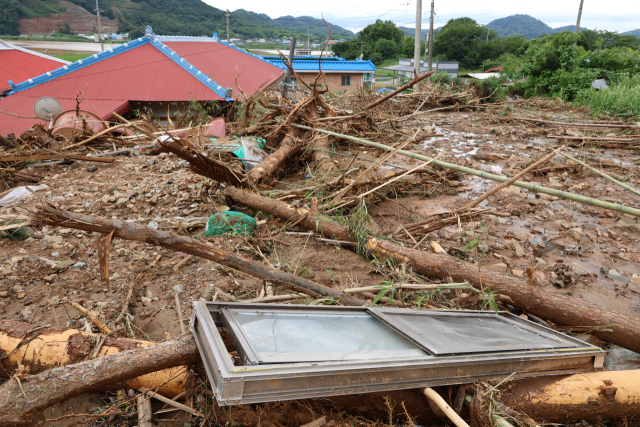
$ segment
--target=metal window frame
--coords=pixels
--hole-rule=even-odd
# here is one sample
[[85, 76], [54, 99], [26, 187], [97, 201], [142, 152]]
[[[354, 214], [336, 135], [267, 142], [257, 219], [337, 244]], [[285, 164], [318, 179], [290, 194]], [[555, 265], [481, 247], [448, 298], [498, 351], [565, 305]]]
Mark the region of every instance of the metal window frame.
[[[232, 308], [282, 310], [289, 312], [348, 312], [373, 313], [375, 309], [359, 307], [304, 306], [280, 304], [255, 304], [194, 301], [190, 324], [215, 396], [220, 406], [364, 393], [441, 385], [464, 384], [478, 381], [499, 380], [511, 375], [516, 378], [544, 375], [562, 375], [586, 372], [601, 369], [605, 351], [562, 334], [582, 347], [556, 350], [516, 351], [466, 355], [414, 357], [382, 360], [353, 360], [330, 362], [287, 363], [279, 364], [235, 366], [217, 328], [223, 326], [222, 308]], [[553, 330], [532, 324], [549, 333], [559, 334]], [[456, 313], [487, 313], [474, 311], [456, 311]], [[230, 336], [235, 347], [241, 343]]]
[[[341, 77], [341, 87], [350, 87], [351, 85], [351, 76], [349, 75], [344, 75], [342, 76]], [[347, 80], [348, 78], [348, 84], [344, 84], [346, 78]]]

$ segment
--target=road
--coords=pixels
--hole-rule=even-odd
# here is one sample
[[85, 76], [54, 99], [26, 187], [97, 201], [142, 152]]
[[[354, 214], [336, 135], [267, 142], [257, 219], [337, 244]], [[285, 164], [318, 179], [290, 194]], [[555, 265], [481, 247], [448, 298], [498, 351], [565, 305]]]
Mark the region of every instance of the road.
[[[29, 40], [11, 40], [10, 43], [20, 47], [36, 50], [42, 50], [46, 49], [53, 50], [87, 52], [99, 52], [101, 51], [99, 43], [83, 42], [69, 42], [51, 41]], [[105, 44], [105, 48], [112, 45], [108, 44]]]

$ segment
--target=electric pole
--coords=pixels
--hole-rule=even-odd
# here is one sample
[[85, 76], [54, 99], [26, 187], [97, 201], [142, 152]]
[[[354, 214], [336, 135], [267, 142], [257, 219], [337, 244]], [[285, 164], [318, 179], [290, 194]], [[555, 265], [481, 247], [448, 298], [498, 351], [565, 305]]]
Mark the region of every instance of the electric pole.
[[310, 48], [309, 29], [308, 30], [308, 35], [307, 46], [308, 56], [311, 56], [311, 52]]
[[364, 59], [363, 58], [363, 49], [364, 41], [362, 41], [360, 42], [361, 46], [361, 51], [360, 60]]
[[[428, 51], [428, 71], [432, 71], [432, 61], [433, 41], [434, 33], [433, 35], [434, 13], [434, 0], [432, 0], [431, 5], [430, 25], [430, 29], [428, 39], [428, 46], [429, 44]], [[428, 78], [428, 83], [431, 83], [431, 75]]]
[[101, 51], [104, 51], [102, 36], [101, 29], [100, 12], [98, 2], [98, 0], [96, 0], [96, 9], [98, 21], [98, 23], [99, 39], [101, 47]]
[[227, 8], [226, 15], [227, 33], [227, 43], [230, 43], [230, 13], [228, 9]]
[[[581, 17], [583, 6], [584, 0], [581, 0], [580, 3], [579, 11], [577, 21], [577, 22], [575, 31], [577, 35], [579, 33]], [[574, 44], [575, 47], [577, 44], [577, 39], [576, 42]]]
[[[416, 0], [416, 18], [415, 33], [414, 56], [414, 78], [420, 74], [420, 70], [421, 34], [421, 24], [422, 4], [422, 0]], [[417, 92], [420, 86], [416, 83], [414, 86], [414, 92]]]

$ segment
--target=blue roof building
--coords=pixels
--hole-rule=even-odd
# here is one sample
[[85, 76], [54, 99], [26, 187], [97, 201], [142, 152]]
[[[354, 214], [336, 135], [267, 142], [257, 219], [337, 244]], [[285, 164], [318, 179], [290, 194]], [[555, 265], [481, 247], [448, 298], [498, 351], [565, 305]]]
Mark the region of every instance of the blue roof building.
[[[361, 89], [371, 89], [374, 81], [375, 66], [371, 61], [359, 60], [346, 60], [340, 57], [323, 57], [297, 56], [293, 58], [293, 68], [297, 75], [308, 84], [313, 84], [321, 69], [325, 76], [323, 81], [319, 82], [319, 86], [323, 89], [326, 87], [329, 91], [339, 91], [344, 90], [349, 91]], [[280, 68], [286, 71], [286, 66], [280, 57], [276, 56], [264, 56], [263, 58]], [[295, 84], [299, 83], [294, 79]]]

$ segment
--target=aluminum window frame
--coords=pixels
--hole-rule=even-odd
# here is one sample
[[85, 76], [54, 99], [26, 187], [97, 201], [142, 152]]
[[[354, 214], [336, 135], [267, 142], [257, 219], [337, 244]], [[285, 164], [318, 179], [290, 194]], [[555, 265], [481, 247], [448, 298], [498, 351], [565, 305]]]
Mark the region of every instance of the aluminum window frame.
[[282, 304], [258, 304], [194, 301], [190, 325], [215, 396], [220, 406], [364, 393], [441, 385], [465, 384], [479, 381], [500, 380], [506, 377], [521, 378], [544, 375], [563, 375], [602, 370], [605, 352], [601, 349], [578, 340], [572, 340], [583, 347], [559, 350], [515, 351], [501, 353], [403, 358], [383, 360], [352, 360], [344, 361], [235, 366], [218, 328], [223, 327], [221, 309], [231, 307], [277, 309], [289, 312], [311, 311], [320, 312], [338, 311], [344, 313], [355, 310], [361, 313], [372, 312], [366, 307], [301, 306]]

